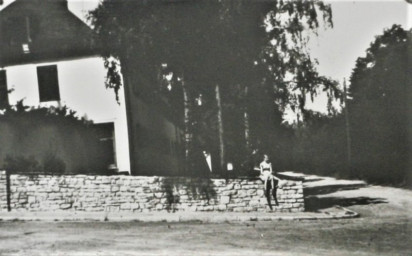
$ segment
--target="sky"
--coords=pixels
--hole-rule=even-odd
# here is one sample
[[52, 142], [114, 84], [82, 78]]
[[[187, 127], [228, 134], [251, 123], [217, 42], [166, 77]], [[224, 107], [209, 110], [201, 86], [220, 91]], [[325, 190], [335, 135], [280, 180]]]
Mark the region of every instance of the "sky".
[[[385, 28], [389, 28], [394, 24], [400, 24], [405, 29], [411, 29], [412, 25], [412, 4], [408, 4], [405, 0], [400, 0], [370, 1], [362, 0], [364, 1], [324, 1], [331, 4], [334, 27], [326, 30], [320, 30], [318, 36], [311, 38], [310, 47], [310, 54], [319, 61], [318, 70], [320, 74], [338, 81], [342, 84], [344, 78], [348, 81], [356, 62], [357, 58], [365, 56], [366, 50], [373, 41], [376, 36], [382, 34]], [[321, 95], [315, 99], [313, 103], [309, 102], [308, 105], [311, 109], [322, 112], [326, 112], [327, 99], [325, 95]]]
[[[326, 30], [320, 29], [318, 35], [312, 37], [309, 45], [312, 57], [318, 59], [319, 63], [318, 70], [320, 74], [329, 77], [342, 83], [344, 78], [348, 80], [353, 69], [357, 58], [364, 56], [366, 50], [377, 35], [382, 34], [384, 29], [390, 27], [394, 24], [399, 24], [406, 29], [410, 29], [412, 25], [412, 4], [408, 4], [405, 0], [375, 0], [349, 1], [325, 0], [326, 3], [331, 4], [332, 10], [334, 27]], [[69, 9], [79, 17], [84, 17], [87, 11], [94, 9], [98, 4], [99, 0], [69, 0]], [[327, 99], [325, 95], [321, 95], [312, 102], [309, 101], [308, 107], [314, 110], [322, 112], [326, 112]]]
[[[309, 44], [311, 56], [319, 61], [318, 70], [320, 74], [342, 82], [345, 77], [348, 80], [353, 69], [357, 58], [365, 56], [365, 51], [376, 36], [382, 34], [384, 29], [390, 27], [394, 24], [399, 24], [406, 29], [410, 29], [412, 25], [412, 4], [408, 4], [405, 0], [377, 0], [373, 1], [369, 0], [356, 1], [344, 0], [324, 0], [324, 2], [331, 4], [333, 15], [333, 19], [334, 27], [326, 30], [320, 29], [318, 35], [312, 37]], [[69, 4], [69, 8], [73, 13], [86, 22], [85, 15], [91, 10], [97, 7], [99, 0], [68, 0]], [[321, 96], [316, 98], [314, 103], [309, 103], [309, 107], [318, 111], [325, 112], [326, 108], [326, 96]], [[15, 0], [4, 0], [5, 4], [0, 9]]]

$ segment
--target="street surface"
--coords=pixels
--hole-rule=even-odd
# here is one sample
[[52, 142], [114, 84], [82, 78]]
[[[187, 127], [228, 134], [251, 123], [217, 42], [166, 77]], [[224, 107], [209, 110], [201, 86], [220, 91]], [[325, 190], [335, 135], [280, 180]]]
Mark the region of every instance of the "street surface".
[[[30, 221], [0, 222], [0, 255], [379, 255], [412, 255], [412, 191], [388, 187], [372, 186], [357, 188], [352, 186], [348, 191], [344, 186], [336, 187], [327, 190], [323, 187], [317, 195], [314, 188], [307, 199], [309, 210], [326, 209], [336, 204], [344, 206], [361, 214], [361, 218], [333, 220], [277, 221], [216, 223], [186, 222], [180, 223], [108, 222], [48, 222]], [[320, 182], [317, 178], [313, 182]]]

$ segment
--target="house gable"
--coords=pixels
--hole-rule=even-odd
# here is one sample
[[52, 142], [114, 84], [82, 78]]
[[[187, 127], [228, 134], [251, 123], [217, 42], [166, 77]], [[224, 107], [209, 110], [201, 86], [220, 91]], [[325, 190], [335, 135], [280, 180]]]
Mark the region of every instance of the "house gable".
[[0, 66], [6, 66], [59, 60], [93, 56], [98, 53], [92, 29], [90, 28], [78, 18], [68, 10], [67, 0], [17, 0], [0, 12], [0, 34], [2, 35], [0, 39]]

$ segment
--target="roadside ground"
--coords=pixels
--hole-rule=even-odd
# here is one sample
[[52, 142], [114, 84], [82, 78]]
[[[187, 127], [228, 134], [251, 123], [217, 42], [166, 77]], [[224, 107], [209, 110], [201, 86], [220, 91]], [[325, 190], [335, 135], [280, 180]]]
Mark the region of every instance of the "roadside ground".
[[112, 222], [108, 215], [108, 221], [53, 221], [24, 221], [20, 220], [0, 222], [0, 255], [356, 255], [411, 255], [412, 247], [412, 191], [403, 189], [378, 186], [369, 186], [361, 182], [334, 180], [329, 178], [308, 175], [305, 184], [307, 212], [299, 214], [309, 216], [332, 215], [342, 210], [333, 206], [339, 205], [361, 214], [358, 218], [340, 219], [292, 219], [281, 221], [277, 219], [265, 219], [261, 216], [271, 213], [258, 214], [258, 219], [240, 219], [240, 213], [224, 219], [216, 220], [204, 218], [180, 220], [165, 219], [155, 222], [121, 219]]

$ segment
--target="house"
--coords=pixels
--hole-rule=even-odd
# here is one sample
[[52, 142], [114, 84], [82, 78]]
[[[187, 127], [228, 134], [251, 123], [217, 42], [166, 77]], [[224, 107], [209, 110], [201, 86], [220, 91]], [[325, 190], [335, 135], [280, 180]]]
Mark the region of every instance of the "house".
[[[99, 56], [99, 49], [92, 30], [68, 10], [67, 0], [16, 0], [0, 12], [0, 98], [0, 104], [14, 104], [19, 100], [24, 99], [24, 103], [31, 106], [60, 106], [65, 105], [77, 112], [79, 116], [86, 116], [103, 130], [105, 145], [110, 141], [113, 146], [113, 162], [120, 171], [127, 171], [134, 175], [178, 175], [182, 169], [182, 131], [177, 124], [176, 116], [166, 101], [150, 92], [150, 86], [157, 82], [146, 78], [144, 73], [122, 67], [125, 88], [119, 91], [120, 104], [116, 103], [114, 92], [105, 88], [105, 72], [103, 61]], [[9, 95], [7, 90], [13, 90]]]
[[9, 104], [13, 105], [24, 98], [24, 104], [33, 107], [66, 106], [75, 111], [79, 117], [86, 117], [94, 122], [95, 126], [102, 130], [102, 147], [106, 147], [113, 153], [105, 159], [112, 169], [115, 165], [119, 172], [130, 172], [130, 157], [126, 113], [123, 91], [119, 92], [119, 105], [116, 101], [114, 92], [105, 88], [105, 71], [103, 59], [99, 57], [97, 45], [91, 28], [69, 11], [66, 0], [17, 0], [4, 8], [0, 13], [0, 107]]

